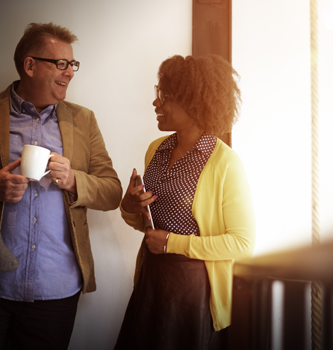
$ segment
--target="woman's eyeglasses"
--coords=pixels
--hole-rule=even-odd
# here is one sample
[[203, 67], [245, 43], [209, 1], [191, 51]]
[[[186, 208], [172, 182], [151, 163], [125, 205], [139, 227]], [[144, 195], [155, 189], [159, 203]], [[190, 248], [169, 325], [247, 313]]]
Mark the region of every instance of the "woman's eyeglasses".
[[161, 106], [163, 105], [166, 100], [167, 99], [171, 96], [168, 95], [163, 93], [163, 91], [156, 85], [154, 86], [155, 94], [155, 99], [158, 99], [159, 101]]

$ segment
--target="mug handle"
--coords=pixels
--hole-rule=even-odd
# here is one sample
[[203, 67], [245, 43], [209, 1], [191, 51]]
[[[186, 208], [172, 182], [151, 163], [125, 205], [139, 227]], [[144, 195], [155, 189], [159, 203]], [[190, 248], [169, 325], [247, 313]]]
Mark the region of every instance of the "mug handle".
[[[51, 170], [48, 170], [45, 172], [44, 173], [42, 176], [43, 177], [48, 174]], [[53, 155], [54, 157], [54, 154], [50, 154], [48, 161], [49, 161], [49, 160]]]

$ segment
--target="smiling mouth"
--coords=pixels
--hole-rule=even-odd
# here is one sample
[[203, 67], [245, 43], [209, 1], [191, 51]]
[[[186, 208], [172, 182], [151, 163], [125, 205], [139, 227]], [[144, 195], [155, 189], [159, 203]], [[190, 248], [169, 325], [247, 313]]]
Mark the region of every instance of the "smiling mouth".
[[164, 117], [164, 114], [158, 113], [157, 112], [156, 119], [158, 120], [160, 118]]
[[58, 81], [56, 81], [57, 84], [62, 86], [66, 86], [66, 83]]

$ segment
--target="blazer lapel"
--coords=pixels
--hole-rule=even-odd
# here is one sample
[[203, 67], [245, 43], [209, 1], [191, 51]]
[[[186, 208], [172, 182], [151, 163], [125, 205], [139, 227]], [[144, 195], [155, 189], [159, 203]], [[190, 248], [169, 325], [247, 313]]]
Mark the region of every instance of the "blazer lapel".
[[6, 90], [1, 93], [0, 98], [0, 126], [1, 124], [0, 131], [0, 154], [2, 168], [3, 167], [7, 166], [9, 162], [10, 140], [10, 101], [9, 97], [11, 86], [11, 84]]
[[73, 150], [73, 117], [72, 113], [65, 103], [61, 102], [59, 102], [56, 111], [57, 117], [59, 124], [60, 132], [62, 137], [63, 149], [63, 156], [69, 159], [70, 162], [72, 162]]

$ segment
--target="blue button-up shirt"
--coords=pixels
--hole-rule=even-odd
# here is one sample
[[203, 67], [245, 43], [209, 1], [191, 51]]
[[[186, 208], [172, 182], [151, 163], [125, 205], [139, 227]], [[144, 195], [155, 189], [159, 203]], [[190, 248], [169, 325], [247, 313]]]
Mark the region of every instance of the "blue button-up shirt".
[[[45, 300], [65, 298], [77, 293], [82, 288], [82, 277], [74, 253], [64, 206], [62, 190], [51, 182], [50, 173], [37, 182], [30, 181], [21, 201], [17, 203], [5, 203], [1, 232], [5, 244], [18, 259], [19, 265], [16, 270], [8, 272], [0, 272], [0, 297], [12, 300], [33, 302], [35, 300]], [[10, 145], [9, 164], [21, 156], [24, 144], [28, 144], [41, 146], [59, 154], [63, 154], [62, 140], [56, 114], [56, 105], [50, 105], [39, 114], [32, 104], [22, 100], [15, 91], [20, 81], [13, 82], [10, 98]], [[12, 173], [20, 173], [19, 166]]]

